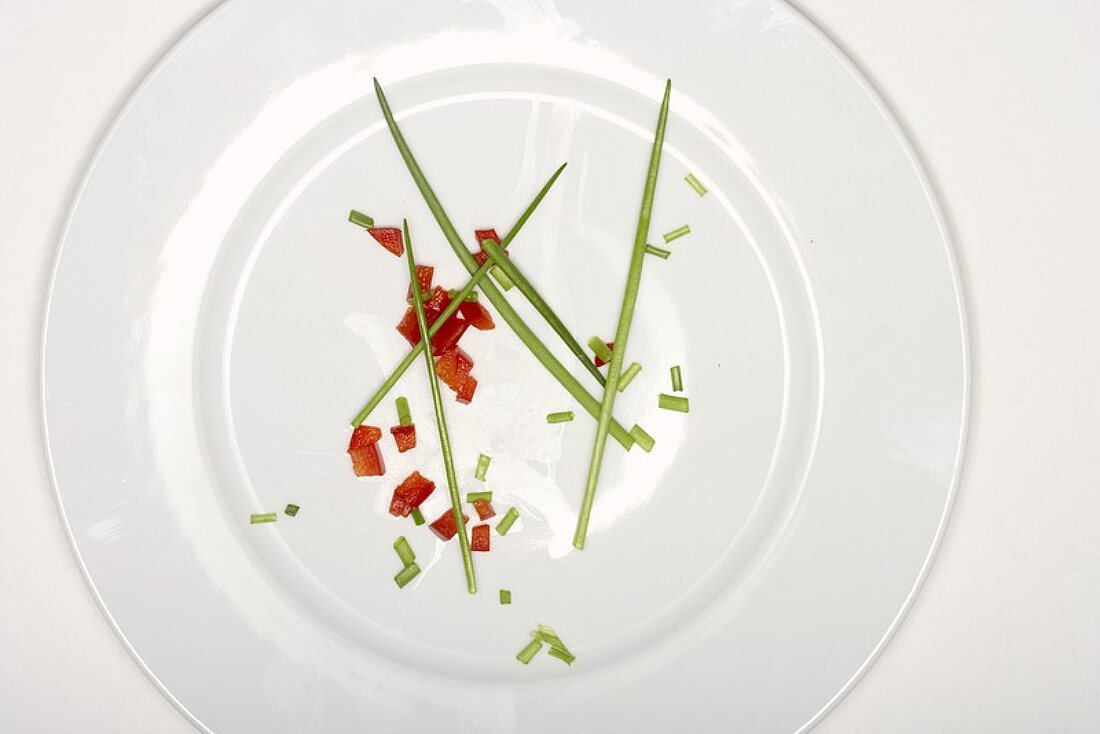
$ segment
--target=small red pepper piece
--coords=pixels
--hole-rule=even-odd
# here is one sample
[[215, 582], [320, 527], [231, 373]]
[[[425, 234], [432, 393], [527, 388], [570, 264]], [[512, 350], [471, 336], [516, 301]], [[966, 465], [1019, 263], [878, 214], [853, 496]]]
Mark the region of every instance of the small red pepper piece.
[[474, 552], [490, 552], [490, 528], [488, 524], [482, 524], [472, 528], [470, 549]]
[[447, 290], [436, 285], [432, 290], [432, 294], [430, 298], [424, 302], [424, 307], [426, 319], [429, 325], [433, 324], [450, 303], [451, 299]]
[[385, 474], [385, 468], [384, 461], [377, 442], [367, 446], [348, 450], [353, 464], [353, 470], [356, 476], [381, 476]]
[[444, 352], [436, 364], [436, 373], [438, 378], [454, 391], [458, 392], [469, 377], [474, 364], [472, 358], [460, 348], [454, 347]]
[[396, 487], [393, 493], [389, 510], [390, 514], [399, 517], [406, 517], [410, 515], [413, 509], [418, 507], [432, 494], [436, 485], [430, 480], [421, 475], [418, 471], [414, 471]]
[[367, 230], [370, 235], [382, 246], [396, 256], [401, 257], [404, 253], [404, 245], [401, 230], [394, 227], [385, 227], [379, 228], [375, 227]]
[[360, 425], [354, 429], [349, 442], [348, 451], [365, 448], [376, 443], [381, 439], [382, 435], [381, 429], [377, 427], [369, 425]]
[[390, 432], [394, 437], [399, 453], [403, 453], [411, 449], [416, 447], [416, 434], [415, 425], [411, 424], [406, 426], [395, 426], [390, 428]]
[[[609, 363], [604, 361], [598, 356], [594, 356], [594, 361], [597, 368], [600, 368]], [[609, 350], [614, 350], [614, 342], [607, 342], [606, 345]]]
[[[420, 291], [423, 293], [431, 290], [434, 273], [434, 266], [429, 266], [417, 265], [416, 269], [417, 281]], [[412, 298], [413, 294], [412, 289], [412, 285], [410, 282], [407, 292], [406, 298]]]
[[[436, 520], [429, 525], [432, 532], [440, 539], [447, 542], [457, 534], [457, 526], [454, 511], [453, 509], [448, 509]], [[468, 520], [468, 516], [463, 514], [464, 522]]]
[[[424, 302], [425, 317], [429, 327], [437, 320], [441, 313], [450, 304], [451, 300], [446, 290], [436, 286], [433, 290], [430, 298]], [[396, 326], [396, 330], [408, 341], [411, 346], [415, 346], [420, 343], [420, 333], [414, 307], [410, 306], [406, 310], [405, 314]]]
[[[501, 240], [495, 229], [490, 228], [488, 229], [479, 229], [475, 230], [475, 238], [479, 248], [478, 251], [471, 253], [479, 266], [485, 264], [489, 259], [488, 253], [481, 249], [481, 242], [487, 239], [494, 241], [497, 245], [501, 244]], [[509, 256], [506, 250], [504, 255]]]
[[491, 330], [495, 328], [495, 324], [489, 311], [481, 303], [474, 301], [464, 301], [459, 307], [459, 312], [467, 323], [474, 328], [480, 330]]
[[415, 311], [413, 307], [408, 307], [403, 317], [396, 326], [396, 330], [408, 341], [411, 346], [416, 346], [420, 341], [420, 333]]
[[457, 312], [449, 318], [431, 338], [431, 344], [434, 355], [439, 356], [455, 347], [470, 325]]
[[472, 401], [473, 397], [478, 385], [477, 379], [473, 377], [468, 377], [457, 391], [456, 399], [459, 403], [468, 404]]
[[488, 500], [475, 500], [472, 504], [479, 517], [479, 519], [483, 521], [495, 516], [496, 514], [495, 510], [492, 505]]

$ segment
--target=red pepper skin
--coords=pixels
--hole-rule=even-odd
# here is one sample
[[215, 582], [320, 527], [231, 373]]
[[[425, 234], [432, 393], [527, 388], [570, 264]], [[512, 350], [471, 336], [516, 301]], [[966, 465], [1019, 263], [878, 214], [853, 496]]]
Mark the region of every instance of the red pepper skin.
[[415, 425], [411, 424], [407, 426], [394, 426], [389, 429], [394, 438], [399, 453], [403, 453], [416, 447], [416, 434]]
[[[598, 356], [594, 356], [594, 361], [597, 368], [600, 368], [609, 363], [604, 361]], [[614, 350], [614, 342], [607, 342], [606, 345], [610, 350]]]
[[468, 404], [472, 401], [478, 385], [477, 379], [473, 377], [468, 377], [464, 382], [457, 392], [456, 400], [460, 403], [464, 404]]
[[377, 442], [367, 446], [348, 450], [353, 466], [353, 470], [356, 476], [381, 476], [385, 474], [385, 464]]
[[387, 250], [396, 256], [401, 257], [404, 253], [404, 246], [401, 229], [390, 227], [379, 228], [375, 227], [367, 230], [370, 235], [381, 245]]
[[495, 510], [490, 502], [486, 500], [475, 500], [472, 504], [479, 517], [479, 519], [483, 521], [495, 516], [496, 514]]
[[465, 321], [474, 328], [480, 330], [491, 330], [495, 328], [495, 324], [489, 311], [481, 303], [474, 301], [464, 301], [459, 307], [459, 312]]
[[366, 448], [376, 443], [381, 439], [382, 435], [381, 429], [377, 427], [368, 425], [360, 425], [354, 430], [349, 443], [348, 451]]
[[486, 524], [476, 526], [472, 529], [470, 549], [474, 552], [490, 552], [490, 527]]
[[410, 306], [407, 309], [403, 317], [396, 326], [396, 330], [408, 341], [411, 346], [416, 346], [420, 341], [420, 335], [419, 328], [414, 308]]
[[436, 364], [436, 373], [438, 378], [454, 391], [458, 392], [470, 376], [474, 364], [472, 358], [460, 348], [454, 347], [443, 352]]
[[[423, 293], [431, 290], [434, 273], [434, 266], [429, 266], [417, 265], [416, 269], [417, 279], [420, 291]], [[406, 298], [409, 299], [413, 297], [412, 286], [410, 282], [407, 292]]]
[[447, 320], [431, 339], [431, 343], [434, 355], [439, 356], [456, 346], [469, 327], [469, 323], [456, 313]]
[[[454, 537], [457, 532], [457, 527], [453, 509], [447, 509], [440, 517], [429, 525], [432, 532], [441, 540], [448, 541]], [[464, 522], [468, 520], [468, 516], [463, 513]]]
[[389, 510], [390, 514], [399, 517], [408, 517], [413, 509], [418, 507], [434, 492], [436, 484], [421, 475], [418, 471], [414, 471], [396, 487], [393, 493]]

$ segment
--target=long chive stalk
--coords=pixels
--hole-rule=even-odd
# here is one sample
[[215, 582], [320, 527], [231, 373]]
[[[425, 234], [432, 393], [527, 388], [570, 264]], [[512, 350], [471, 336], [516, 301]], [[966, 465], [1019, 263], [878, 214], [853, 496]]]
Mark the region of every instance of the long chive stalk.
[[[483, 279], [478, 285], [504, 320], [536, 358], [581, 405], [595, 418], [600, 414], [600, 404], [561, 363], [531, 330], [491, 281]], [[477, 263], [466, 248], [415, 159], [394, 118], [387, 100], [379, 82], [375, 79], [374, 83], [377, 98], [388, 127], [399, 151], [412, 177], [450, 246], [469, 272], [474, 275], [478, 269]], [[612, 418], [609, 433], [628, 451], [633, 442], [628, 431], [619, 423]]]
[[551, 307], [537, 291], [526, 277], [492, 240], [485, 240], [481, 244], [488, 256], [529, 301], [568, 348], [597, 380], [602, 387], [605, 383], [605, 378]]
[[572, 545], [579, 550], [583, 550], [601, 468], [615, 400], [621, 375], [645, 257], [651, 217], [667, 122], [672, 80], [668, 80], [658, 118], [654, 141], [645, 181], [626, 284], [605, 387], [599, 413], [598, 425], [583, 500]]
[[[423, 351], [429, 378], [448, 487], [453, 512], [460, 544], [465, 575], [469, 593], [476, 593], [476, 585], [469, 539], [463, 514], [449, 436], [438, 378], [436, 374], [434, 360], [430, 350]], [[422, 300], [418, 289], [414, 287], [414, 308], [421, 337], [421, 344], [429, 342], [429, 330]], [[417, 284], [416, 266], [412, 243], [406, 219], [403, 225], [407, 261], [411, 284]]]
[[[424, 349], [424, 342], [422, 341], [411, 349], [359, 412], [352, 421], [352, 425], [356, 427], [362, 424], [395, 385]], [[463, 287], [451, 296], [451, 303], [432, 324], [429, 331], [430, 336], [435, 335], [471, 294], [476, 296], [476, 287], [492, 268], [492, 264], [487, 262], [480, 267]], [[506, 249], [518, 234], [548, 193], [567, 165], [563, 163], [548, 180], [503, 239], [500, 245], [501, 249]]]

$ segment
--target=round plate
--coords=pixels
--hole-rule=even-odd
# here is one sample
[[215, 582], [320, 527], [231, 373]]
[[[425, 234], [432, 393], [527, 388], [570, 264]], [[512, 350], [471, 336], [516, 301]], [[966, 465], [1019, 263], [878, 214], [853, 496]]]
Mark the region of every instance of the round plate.
[[[71, 212], [49, 301], [43, 367], [45, 421], [58, 496], [89, 583], [135, 659], [201, 729], [218, 732], [393, 731], [722, 731], [791, 732], [811, 725], [853, 684], [897, 625], [927, 568], [953, 497], [965, 427], [968, 371], [965, 330], [949, 240], [929, 186], [903, 134], [860, 74], [805, 18], [775, 0], [673, 5], [615, 2], [236, 0], [220, 7], [180, 41], [138, 90], [102, 144]], [[643, 425], [658, 441], [651, 454], [610, 444], [585, 552], [570, 547], [595, 425], [503, 325], [464, 338], [480, 386], [472, 405], [446, 400], [462, 491], [491, 489], [498, 512], [516, 506], [522, 520], [476, 561], [480, 593], [466, 594], [457, 546], [386, 512], [393, 485], [417, 468], [442, 486], [424, 507], [431, 518], [449, 506], [424, 367], [419, 361], [368, 421], [385, 429], [397, 423], [392, 397], [410, 397], [420, 446], [401, 455], [385, 436], [386, 477], [355, 479], [346, 452], [350, 418], [408, 347], [392, 327], [405, 311], [406, 267], [346, 220], [352, 207], [393, 225], [408, 217], [421, 262], [436, 266], [436, 283], [458, 288], [466, 279], [396, 153], [372, 92], [372, 76], [381, 79], [412, 146], [461, 233], [491, 226], [504, 233], [558, 164], [570, 165], [513, 245], [512, 255], [580, 339], [613, 335], [663, 80], [674, 79], [669, 128], [650, 237], [690, 224], [666, 261], [648, 256], [627, 357], [645, 368], [615, 406], [624, 423]], [[514, 657], [538, 622], [553, 626], [578, 656], [571, 668], [543, 653], [524, 667]], [[507, 298], [595, 395], [599, 388], [513, 290]], [[424, 572], [404, 590], [394, 585], [396, 536], [407, 536]], [[682, 364], [689, 415], [657, 409], [674, 364]], [[478, 453], [494, 457], [485, 483], [472, 476]], [[546, 413], [574, 410], [574, 422], [548, 426]], [[710, 189], [700, 198], [683, 180], [691, 171]], [[249, 525], [256, 512], [281, 512], [276, 524]], [[511, 606], [498, 604], [499, 588], [513, 591]]]

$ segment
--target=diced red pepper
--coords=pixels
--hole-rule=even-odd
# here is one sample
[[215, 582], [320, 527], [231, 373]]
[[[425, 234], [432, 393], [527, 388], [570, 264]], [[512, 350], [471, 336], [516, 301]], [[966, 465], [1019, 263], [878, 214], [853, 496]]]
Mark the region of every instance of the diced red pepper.
[[407, 517], [413, 509], [418, 507], [431, 495], [435, 488], [435, 483], [422, 476], [418, 471], [414, 471], [395, 488], [389, 510], [390, 514], [399, 517]]
[[[444, 541], [448, 541], [456, 535], [457, 531], [457, 526], [455, 516], [453, 509], [447, 509], [440, 517], [429, 525], [432, 532], [440, 539]], [[468, 516], [463, 514], [464, 522], [468, 521]]]
[[[597, 368], [600, 368], [609, 363], [604, 361], [598, 356], [594, 356], [594, 361]], [[609, 350], [614, 350], [614, 342], [607, 342], [606, 345]]]
[[416, 447], [416, 434], [415, 425], [411, 424], [406, 426], [397, 426], [391, 427], [390, 432], [394, 437], [399, 453], [403, 453]]
[[410, 306], [407, 309], [403, 317], [396, 326], [396, 330], [409, 342], [411, 346], [416, 346], [420, 341], [420, 332], [414, 308]]
[[353, 465], [353, 470], [356, 476], [381, 476], [385, 474], [385, 467], [383, 458], [377, 442], [361, 448], [349, 449], [348, 452], [351, 457]]
[[477, 525], [472, 529], [470, 549], [474, 552], [490, 552], [490, 528], [488, 524]]
[[479, 247], [484, 240], [490, 240], [498, 245], [502, 242], [494, 227], [487, 229], [479, 229], [475, 230], [475, 237]]
[[386, 227], [382, 228], [369, 228], [367, 231], [375, 240], [387, 250], [399, 257], [404, 254], [404, 245], [401, 230], [393, 227]]
[[428, 300], [424, 302], [425, 316], [430, 327], [439, 317], [444, 310], [448, 307], [451, 301], [448, 291], [436, 285], [432, 291], [432, 295]]
[[472, 358], [460, 348], [454, 347], [444, 352], [436, 364], [436, 373], [438, 378], [454, 391], [458, 391], [469, 377], [474, 365]]
[[488, 500], [475, 500], [472, 504], [479, 517], [479, 519], [483, 521], [495, 516], [496, 514], [495, 510], [492, 505]]
[[459, 312], [467, 323], [474, 328], [480, 330], [490, 330], [495, 328], [495, 324], [489, 311], [481, 303], [474, 301], [464, 301], [459, 307]]
[[479, 266], [484, 265], [489, 259], [489, 254], [482, 250], [476, 251], [471, 253], [471, 254], [476, 262]]
[[[416, 270], [417, 280], [421, 293], [431, 290], [434, 273], [434, 266], [429, 266], [417, 265]], [[406, 298], [412, 298], [413, 294], [412, 289], [412, 285], [410, 282], [407, 292]]]
[[439, 356], [455, 347], [470, 325], [457, 312], [445, 322], [442, 327], [430, 338], [434, 356]]
[[353, 433], [349, 442], [348, 451], [365, 448], [376, 443], [381, 439], [382, 433], [380, 428], [368, 425], [360, 425], [354, 429]]
[[463, 404], [469, 404], [472, 400], [478, 385], [477, 379], [473, 377], [468, 377], [457, 391], [456, 400]]

